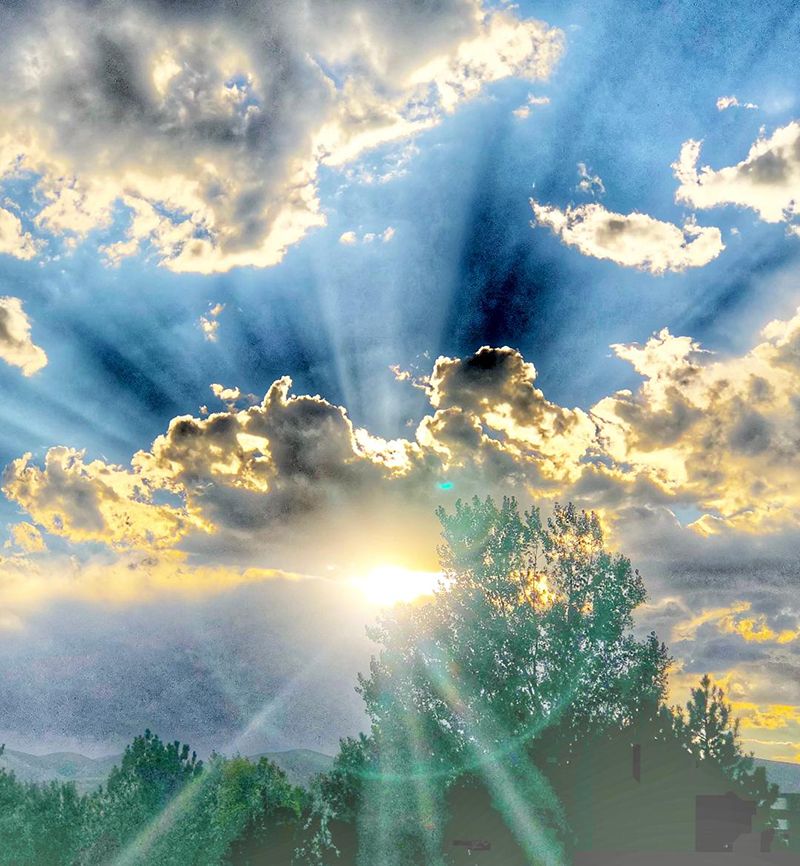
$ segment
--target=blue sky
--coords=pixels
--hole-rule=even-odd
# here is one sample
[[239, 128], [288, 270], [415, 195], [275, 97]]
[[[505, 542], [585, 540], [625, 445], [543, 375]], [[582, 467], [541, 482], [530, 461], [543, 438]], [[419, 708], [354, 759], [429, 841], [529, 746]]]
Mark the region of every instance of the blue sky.
[[[800, 247], [791, 216], [771, 222], [745, 203], [697, 207], [697, 190], [678, 202], [675, 164], [686, 141], [702, 141], [700, 164], [719, 169], [743, 163], [755, 142], [789, 126], [799, 116], [796, 52], [800, 14], [791, 3], [529, 3], [497, 8], [468, 0], [419, 7], [398, 3], [396, 31], [387, 35], [376, 16], [363, 38], [390, 59], [381, 68], [341, 21], [343, 47], [325, 42], [326, 3], [318, 4], [319, 28], [287, 19], [262, 25], [321, 58], [315, 72], [296, 59], [271, 79], [272, 58], [247, 40], [244, 23], [253, 13], [132, 4], [122, 26], [113, 22], [113, 3], [97, 6], [59, 85], [45, 62], [48, 43], [74, 27], [80, 4], [63, 2], [7, 12], [6, 125], [16, 163], [0, 177], [4, 209], [19, 217], [18, 251], [0, 256], [0, 295], [20, 300], [32, 343], [45, 351], [47, 364], [28, 376], [9, 348], [1, 367], [0, 464], [7, 466], [29, 451], [36, 467], [54, 445], [82, 451], [99, 464], [62, 489], [53, 474], [7, 473], [0, 523], [8, 525], [7, 568], [62, 571], [70, 557], [82, 564], [125, 562], [149, 544], [199, 570], [229, 562], [328, 579], [398, 555], [375, 522], [372, 558], [331, 551], [315, 562], [286, 553], [253, 480], [164, 468], [142, 470], [147, 494], [112, 492], [114, 518], [85, 516], [107, 493], [91, 487], [109, 464], [125, 468], [181, 415], [194, 416], [201, 430], [208, 413], [245, 412], [283, 375], [293, 378], [292, 393], [323, 398], [303, 404], [311, 426], [337, 405], [374, 437], [428, 447], [415, 431], [422, 420], [451, 405], [466, 413], [471, 390], [456, 378], [481, 346], [510, 347], [537, 370], [536, 383], [554, 414], [582, 409], [576, 430], [621, 388], [654, 413], [657, 399], [639, 390], [643, 379], [666, 381], [667, 367], [638, 367], [609, 347], [645, 342], [664, 327], [717, 353], [697, 363], [747, 358], [768, 321], [791, 322], [800, 303], [796, 276]], [[664, 532], [653, 549], [636, 528], [618, 529], [615, 539], [652, 566], [652, 620], [676, 634], [706, 635], [711, 663], [761, 732], [764, 755], [800, 756], [800, 693], [790, 684], [800, 663], [785, 635], [800, 627], [800, 614], [789, 594], [798, 508], [776, 491], [767, 517], [742, 525], [757, 507], [704, 486], [695, 464], [669, 481], [630, 444], [626, 457], [591, 446], [570, 471], [553, 469], [567, 451], [541, 431], [525, 447], [555, 455], [495, 478], [477, 456], [478, 475], [452, 455], [416, 488], [415, 468], [398, 470], [388, 520], [412, 527], [441, 499], [433, 480], [454, 477], [454, 495], [480, 490], [546, 499], [584, 495], [587, 507], [645, 509]], [[557, 209], [597, 207], [613, 215], [643, 214], [682, 231], [687, 219], [718, 234], [724, 248], [699, 265], [655, 269], [586, 253], [534, 218], [530, 200]], [[265, 264], [262, 242], [295, 188], [282, 175], [331, 108], [320, 74], [345, 108], [335, 134], [352, 136], [396, 98], [406, 127], [348, 149], [338, 140], [305, 181], [320, 204], [295, 211], [319, 224], [293, 234], [276, 262]], [[511, 23], [543, 20], [564, 44], [560, 56], [510, 70], [488, 63], [457, 67], [459, 44], [477, 38], [502, 54], [486, 24], [494, 14]], [[212, 94], [235, 103], [235, 119], [269, 115], [236, 152], [215, 143], [216, 126], [181, 101], [195, 81], [225, 81]], [[172, 545], [113, 534], [144, 496], [149, 507], [169, 503], [192, 528]], [[306, 517], [302, 497], [276, 505], [280, 531], [314, 533], [319, 550], [334, 533], [331, 510], [351, 493], [331, 493], [321, 517]], [[29, 647], [65, 601], [63, 589], [12, 609], [18, 644]], [[594, 501], [575, 473], [592, 460], [616, 462], [621, 493]], [[119, 655], [93, 625], [99, 600], [88, 591], [76, 600], [101, 667]], [[140, 247], [113, 260], [107, 248], [130, 239], [131, 198], [159, 225], [142, 233]], [[128, 735], [71, 717], [41, 737], [87, 739]], [[167, 241], [189, 215], [196, 238], [214, 241], [198, 268], [181, 264], [190, 240]], [[73, 188], [96, 195], [62, 217], [41, 218], [46, 203], [67, 202]], [[769, 745], [770, 705], [787, 706], [785, 746]], [[166, 192], [176, 176], [187, 191], [194, 173], [212, 173], [221, 191]], [[412, 92], [405, 83], [433, 57], [449, 65]], [[143, 71], [150, 70], [162, 104], [143, 109]], [[774, 702], [759, 672], [768, 662], [783, 674]], [[428, 535], [405, 566], [433, 568]], [[193, 53], [205, 33], [218, 66], [208, 71]], [[179, 103], [192, 122], [172, 140], [166, 132]], [[31, 525], [45, 547], [19, 545], [13, 526]], [[507, 443], [516, 433], [483, 417], [484, 435]], [[750, 474], [794, 472], [791, 452], [785, 465], [748, 464]], [[672, 543], [695, 552], [694, 565], [661, 552]], [[210, 390], [212, 382], [239, 391], [228, 405]], [[24, 67], [22, 48], [40, 45], [44, 57]], [[300, 746], [336, 740], [328, 730], [307, 735]], [[724, 538], [707, 539], [709, 520], [725, 522]], [[38, 102], [33, 113], [23, 86], [33, 79]], [[730, 663], [719, 662], [718, 640], [730, 641]], [[436, 436], [425, 466], [450, 440]], [[180, 734], [203, 726], [176, 717]], [[388, 466], [384, 443], [370, 465]], [[361, 526], [356, 505], [344, 536]], [[581, 190], [579, 164], [596, 182]], [[727, 569], [722, 596], [711, 577]], [[777, 426], [783, 404], [771, 408], [770, 430]], [[740, 104], [719, 109], [718, 98], [736, 96]], [[771, 587], [767, 597], [754, 592], [762, 577]], [[686, 453], [676, 437], [659, 445]], [[345, 81], [365, 89], [344, 98]], [[774, 637], [750, 638], [762, 623]], [[200, 631], [178, 641], [183, 646], [201, 641]], [[267, 498], [284, 482], [274, 473]], [[527, 369], [501, 356], [523, 379]]]

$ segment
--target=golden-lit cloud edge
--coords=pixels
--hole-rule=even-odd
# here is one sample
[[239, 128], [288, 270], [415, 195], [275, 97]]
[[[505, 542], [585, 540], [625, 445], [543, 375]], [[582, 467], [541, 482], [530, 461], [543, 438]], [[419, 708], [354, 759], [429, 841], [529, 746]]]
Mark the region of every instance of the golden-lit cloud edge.
[[[142, 251], [175, 272], [213, 273], [241, 266], [266, 267], [280, 262], [288, 247], [327, 221], [318, 200], [318, 174], [321, 167], [342, 168], [372, 148], [408, 138], [435, 125], [492, 83], [512, 76], [533, 81], [547, 78], [563, 53], [564, 33], [539, 21], [519, 17], [516, 8], [490, 8], [478, 0], [447, 0], [432, 6], [394, 0], [319, 0], [301, 7], [250, 2], [236, 3], [236, 16], [223, 6], [134, 2], [126, 4], [40, 1], [0, 16], [5, 45], [0, 68], [5, 85], [0, 100], [0, 181], [28, 182], [35, 201], [11, 201], [40, 240], [25, 230], [17, 214], [0, 209], [0, 251], [30, 259], [56, 238], [71, 250], [93, 232], [117, 232], [99, 248], [111, 266]], [[215, 334], [213, 315], [202, 327], [207, 336]]]

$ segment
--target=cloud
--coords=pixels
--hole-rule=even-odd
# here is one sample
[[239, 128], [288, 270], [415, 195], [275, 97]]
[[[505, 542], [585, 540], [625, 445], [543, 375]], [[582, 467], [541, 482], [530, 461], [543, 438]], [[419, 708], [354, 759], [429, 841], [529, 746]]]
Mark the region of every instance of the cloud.
[[55, 447], [48, 450], [43, 469], [31, 463], [31, 455], [27, 453], [7, 466], [3, 476], [3, 491], [8, 498], [16, 502], [52, 535], [65, 537], [78, 542], [99, 542], [115, 547], [165, 548], [174, 546], [192, 527], [206, 528], [202, 520], [183, 504], [166, 504], [153, 501], [154, 490], [148, 479], [117, 466], [98, 460], [86, 462], [84, 453], [65, 447]]
[[793, 642], [800, 637], [800, 630], [796, 627], [777, 630], [770, 627], [765, 614], [750, 614], [753, 606], [752, 601], [738, 601], [728, 606], [706, 609], [684, 621], [676, 623], [672, 632], [672, 640], [694, 640], [700, 627], [709, 623], [713, 624], [720, 633], [738, 635], [746, 642], [782, 645]]
[[37, 254], [37, 245], [30, 233], [23, 231], [21, 222], [17, 216], [8, 210], [0, 207], [0, 254], [10, 255], [16, 258], [24, 260], [32, 259]]
[[588, 414], [578, 409], [566, 409], [548, 401], [535, 385], [536, 370], [520, 353], [508, 347], [497, 348], [484, 347], [465, 359], [438, 358], [429, 381], [429, 399], [436, 412], [422, 421], [416, 435], [420, 441], [442, 456], [446, 464], [468, 465], [471, 453], [478, 445], [484, 452], [496, 450], [496, 459], [508, 460], [524, 475], [532, 476], [531, 480], [566, 482], [578, 476], [581, 460], [593, 444], [596, 428]]
[[9, 527], [9, 538], [4, 545], [5, 549], [17, 550], [23, 553], [40, 553], [47, 550], [47, 546], [39, 529], [33, 524], [26, 522], [20, 522]]
[[775, 223], [791, 220], [797, 211], [797, 203], [800, 198], [800, 123], [794, 121], [776, 130], [767, 138], [763, 132], [751, 147], [746, 158], [737, 164], [715, 170], [706, 165], [698, 170], [701, 142], [690, 140], [683, 144], [679, 158], [673, 167], [679, 185], [675, 200], [699, 209], [707, 209], [730, 204], [753, 209], [764, 222]]
[[547, 401], [535, 385], [535, 369], [514, 349], [483, 349], [466, 359], [438, 358], [426, 385], [433, 411], [422, 419], [413, 438], [386, 440], [352, 424], [345, 409], [316, 396], [291, 394], [291, 381], [285, 377], [275, 382], [259, 404], [236, 409], [237, 389], [214, 385], [213, 390], [227, 405], [226, 411], [199, 418], [176, 417], [148, 449], [136, 453], [128, 467], [87, 459], [83, 453], [64, 447], [51, 448], [40, 467], [27, 454], [10, 464], [4, 473], [3, 492], [49, 533], [76, 543], [99, 542], [114, 550], [185, 550], [201, 560], [263, 562], [268, 552], [270, 566], [323, 574], [331, 565], [341, 573], [395, 560], [424, 571], [434, 565], [435, 529], [430, 518], [436, 506], [456, 494], [468, 496], [501, 487], [525, 492], [530, 484], [554, 491], [580, 475], [580, 462], [593, 441], [596, 427], [585, 411], [565, 409]]
[[[5, 45], [0, 70], [6, 84], [0, 104], [0, 177], [28, 179], [41, 206], [33, 220], [39, 233], [74, 246], [96, 229], [107, 235], [121, 223], [125, 230], [100, 246], [109, 264], [142, 251], [173, 271], [209, 273], [241, 266], [265, 267], [280, 262], [287, 248], [326, 220], [318, 201], [317, 176], [321, 166], [343, 167], [374, 146], [407, 138], [436, 124], [491, 83], [511, 76], [532, 80], [546, 78], [563, 52], [563, 33], [538, 21], [520, 18], [514, 9], [490, 9], [477, 0], [445, 0], [434, 5], [392, 0], [317, 0], [303, 7], [259, 3], [213, 4], [47, 2], [4, 14]], [[14, 249], [33, 249], [12, 223]], [[10, 214], [0, 219], [0, 239], [7, 236]]]
[[207, 313], [199, 318], [199, 324], [206, 340], [210, 342], [216, 342], [218, 338], [218, 334], [219, 322], [218, 318], [225, 308], [225, 304], [217, 303], [210, 307]]
[[212, 383], [210, 388], [215, 397], [227, 405], [232, 408], [242, 397], [242, 393], [238, 387], [227, 388], [220, 384], [216, 383]]
[[389, 243], [394, 237], [396, 232], [395, 228], [391, 226], [387, 226], [382, 232], [369, 232], [365, 233], [359, 237], [355, 231], [348, 231], [341, 234], [339, 238], [339, 243], [346, 246], [353, 246], [359, 244], [369, 244], [378, 241], [385, 243]]
[[591, 169], [590, 170], [584, 162], [578, 162], [577, 167], [580, 180], [576, 188], [580, 191], [592, 195], [603, 195], [606, 191], [602, 179], [596, 174], [592, 174]]
[[800, 369], [800, 312], [790, 320], [771, 322], [763, 329], [760, 342], [742, 356], [719, 360], [688, 337], [675, 337], [665, 329], [644, 343], [612, 346], [617, 356], [629, 362], [645, 380], [636, 393], [624, 391], [600, 401], [591, 411], [599, 424], [603, 452], [628, 476], [644, 477], [669, 495], [697, 503], [710, 517], [697, 523], [697, 530], [708, 533], [730, 530], [765, 531], [799, 523], [800, 505], [796, 456], [798, 445], [797, 420], [800, 409], [796, 396]]
[[717, 99], [716, 104], [717, 109], [721, 112], [735, 107], [739, 107], [750, 110], [756, 110], [759, 108], [756, 104], [749, 102], [741, 103], [735, 95], [731, 96], [721, 96]]
[[550, 104], [550, 98], [537, 96], [530, 94], [525, 104], [519, 107], [512, 112], [518, 119], [527, 119], [531, 113], [531, 108]]
[[[461, 496], [515, 494], [526, 504], [570, 499], [599, 511], [612, 545], [628, 554], [644, 573], [654, 601], [639, 614], [640, 628], [657, 628], [682, 663], [674, 688], [682, 689], [706, 671], [731, 679], [736, 700], [752, 703], [763, 715], [771, 704], [800, 705], [797, 671], [800, 666], [800, 613], [792, 594], [800, 575], [796, 561], [800, 504], [796, 462], [800, 328], [800, 310], [794, 318], [769, 323], [750, 352], [720, 359], [690, 338], [662, 330], [644, 343], [612, 347], [643, 379], [638, 389], [613, 393], [587, 409], [563, 407], [547, 399], [537, 384], [536, 368], [515, 349], [484, 347], [463, 358], [439, 357], [427, 376], [394, 375], [425, 392], [430, 407], [408, 438], [386, 439], [354, 425], [346, 410], [317, 395], [293, 394], [289, 377], [276, 380], [258, 403], [240, 409], [238, 388], [213, 386], [226, 408], [203, 417], [179, 416], [125, 467], [64, 447], [50, 448], [41, 467], [26, 454], [5, 469], [2, 490], [45, 533], [70, 543], [75, 560], [44, 551], [10, 555], [0, 562], [0, 584], [14, 629], [22, 629], [54, 597], [90, 603], [131, 605], [176, 594], [189, 598], [268, 583], [285, 575], [323, 575], [343, 586], [387, 562], [422, 571], [434, 570], [437, 538], [433, 509]], [[12, 528], [19, 550], [34, 532]], [[753, 736], [766, 727], [753, 715]]]
[[23, 309], [20, 299], [8, 296], [0, 297], [0, 359], [13, 366], [20, 368], [25, 376], [30, 376], [47, 366], [47, 355], [42, 348], [34, 344], [31, 338], [31, 323]]
[[556, 207], [540, 204], [531, 198], [531, 206], [537, 223], [551, 229], [566, 245], [575, 247], [584, 255], [612, 261], [622, 266], [638, 268], [656, 274], [706, 265], [720, 254], [724, 248], [719, 228], [703, 227], [690, 220], [680, 227], [637, 212], [624, 215], [608, 211], [598, 203], [567, 207], [563, 210]]
[[[50, 449], [41, 468], [27, 454], [6, 468], [3, 492], [49, 532], [76, 541], [100, 541], [117, 548], [183, 547], [213, 555], [213, 549], [243, 556], [238, 539], [257, 536], [259, 547], [290, 554], [299, 535], [322, 535], [344, 562], [365, 525], [383, 540], [394, 520], [397, 538], [418, 531], [440, 500], [438, 482], [446, 478], [459, 495], [508, 489], [530, 499], [568, 497], [618, 516], [633, 507], [692, 503], [695, 513], [688, 533], [726, 546], [738, 534], [779, 534], [800, 524], [800, 480], [796, 464], [799, 403], [796, 396], [800, 365], [800, 311], [791, 320], [771, 322], [763, 329], [760, 342], [744, 355], [720, 360], [691, 339], [660, 331], [643, 344], [618, 344], [611, 348], [643, 377], [639, 388], [606, 396], [588, 410], [565, 408], [548, 400], [536, 384], [536, 368], [514, 349], [484, 347], [466, 358], [438, 357], [429, 376], [416, 377], [411, 384], [424, 390], [431, 405], [412, 437], [389, 440], [353, 425], [345, 408], [311, 395], [292, 395], [288, 376], [275, 381], [262, 400], [245, 395], [252, 405], [240, 409], [241, 390], [214, 383], [212, 390], [227, 408], [200, 418], [179, 415], [148, 449], [135, 453], [128, 467], [87, 459], [83, 453], [64, 447]], [[322, 567], [325, 551], [302, 544], [307, 568]], [[419, 549], [430, 532], [410, 547]]]

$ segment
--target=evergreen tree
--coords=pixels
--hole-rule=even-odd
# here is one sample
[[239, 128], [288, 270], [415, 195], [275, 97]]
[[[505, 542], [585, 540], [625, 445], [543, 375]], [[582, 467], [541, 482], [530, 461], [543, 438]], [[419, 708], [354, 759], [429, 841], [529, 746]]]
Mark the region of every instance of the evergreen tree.
[[150, 843], [150, 839], [137, 839], [157, 816], [163, 816], [168, 806], [190, 782], [200, 776], [204, 765], [189, 748], [177, 741], [166, 743], [147, 729], [143, 736], [137, 736], [126, 749], [119, 766], [113, 768], [106, 785], [91, 798], [87, 816], [86, 843], [82, 857], [84, 863], [103, 862], [127, 847], [133, 859], [140, 847], [144, 853]]
[[701, 679], [699, 685], [691, 690], [691, 696], [685, 707], [676, 707], [673, 712], [676, 734], [691, 753], [700, 761], [712, 761], [738, 788], [741, 795], [758, 803], [762, 823], [766, 821], [769, 808], [778, 796], [778, 786], [768, 784], [764, 767], [755, 767], [752, 753], [746, 754], [742, 749], [739, 735], [740, 721], [734, 717], [731, 704], [726, 701], [723, 689], [706, 674]]

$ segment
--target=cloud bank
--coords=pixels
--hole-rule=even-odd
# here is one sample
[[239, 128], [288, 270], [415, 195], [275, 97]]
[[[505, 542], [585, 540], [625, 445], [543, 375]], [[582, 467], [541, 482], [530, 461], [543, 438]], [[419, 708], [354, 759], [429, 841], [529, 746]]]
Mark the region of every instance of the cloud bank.
[[[748, 716], [752, 738], [775, 716], [777, 703], [799, 706], [800, 610], [794, 602], [800, 499], [797, 461], [800, 364], [800, 310], [793, 318], [767, 323], [753, 349], [735, 357], [717, 357], [690, 338], [661, 331], [642, 344], [615, 344], [613, 351], [643, 378], [640, 387], [611, 394], [587, 409], [559, 406], [538, 389], [536, 368], [515, 349], [485, 347], [464, 358], [438, 357], [428, 375], [410, 382], [426, 392], [429, 407], [411, 436], [387, 440], [353, 424], [346, 410], [317, 395], [294, 394], [288, 376], [275, 381], [261, 400], [252, 402], [234, 387], [213, 386], [225, 409], [202, 417], [177, 416], [148, 448], [135, 453], [128, 465], [113, 464], [62, 446], [50, 449], [41, 465], [25, 454], [5, 468], [2, 490], [29, 518], [12, 527], [0, 570], [4, 599], [3, 630], [18, 633], [56, 598], [83, 604], [134, 605], [176, 595], [199, 599], [247, 588], [314, 574], [349, 588], [352, 578], [386, 562], [430, 571], [437, 540], [433, 509], [459, 496], [515, 494], [526, 503], [568, 499], [599, 511], [612, 542], [644, 570], [653, 600], [639, 620], [669, 639], [681, 666], [674, 679], [678, 689], [706, 670], [728, 678]], [[66, 543], [73, 556], [52, 552]]]
[[[0, 103], [0, 180], [28, 180], [34, 203], [22, 202], [39, 236], [74, 246], [92, 232], [123, 225], [123, 237], [103, 244], [102, 251], [111, 265], [142, 250], [173, 271], [209, 273], [239, 266], [265, 267], [280, 262], [287, 248], [326, 220], [318, 201], [317, 178], [321, 166], [342, 167], [371, 147], [405, 138], [430, 127], [493, 82], [512, 76], [535, 80], [547, 77], [563, 51], [563, 33], [539, 21], [520, 18], [514, 9], [490, 9], [477, 0], [444, 0], [433, 5], [401, 0], [316, 0], [302, 5], [253, 3], [62, 2], [43, 2], [3, 7], [0, 18], [5, 43], [0, 69], [5, 85]], [[28, 258], [34, 254], [34, 241], [11, 212], [0, 211], [0, 251]]]
[[386, 440], [352, 424], [346, 409], [317, 396], [293, 394], [288, 376], [275, 381], [261, 401], [250, 395], [248, 408], [237, 408], [244, 398], [237, 387], [211, 386], [226, 409], [203, 417], [177, 416], [148, 449], [137, 452], [127, 467], [87, 458], [83, 452], [64, 447], [50, 448], [41, 466], [25, 454], [5, 468], [2, 491], [51, 534], [77, 542], [99, 542], [116, 549], [168, 549], [225, 533], [258, 533], [272, 541], [320, 521], [329, 527], [358, 518], [372, 524], [377, 514], [430, 513], [445, 477], [458, 493], [507, 487], [534, 497], [573, 496], [600, 507], [614, 507], [631, 496], [650, 497], [651, 504], [692, 502], [702, 514], [692, 526], [700, 534], [779, 532], [800, 522], [800, 480], [796, 458], [799, 444], [800, 311], [792, 319], [766, 324], [759, 342], [741, 357], [718, 358], [687, 336], [674, 336], [664, 329], [642, 344], [614, 344], [613, 351], [643, 378], [637, 391], [623, 390], [602, 399], [587, 410], [558, 406], [536, 387], [536, 368], [514, 349], [485, 347], [465, 358], [438, 357], [429, 376], [414, 384], [425, 389], [431, 407], [410, 438]]

